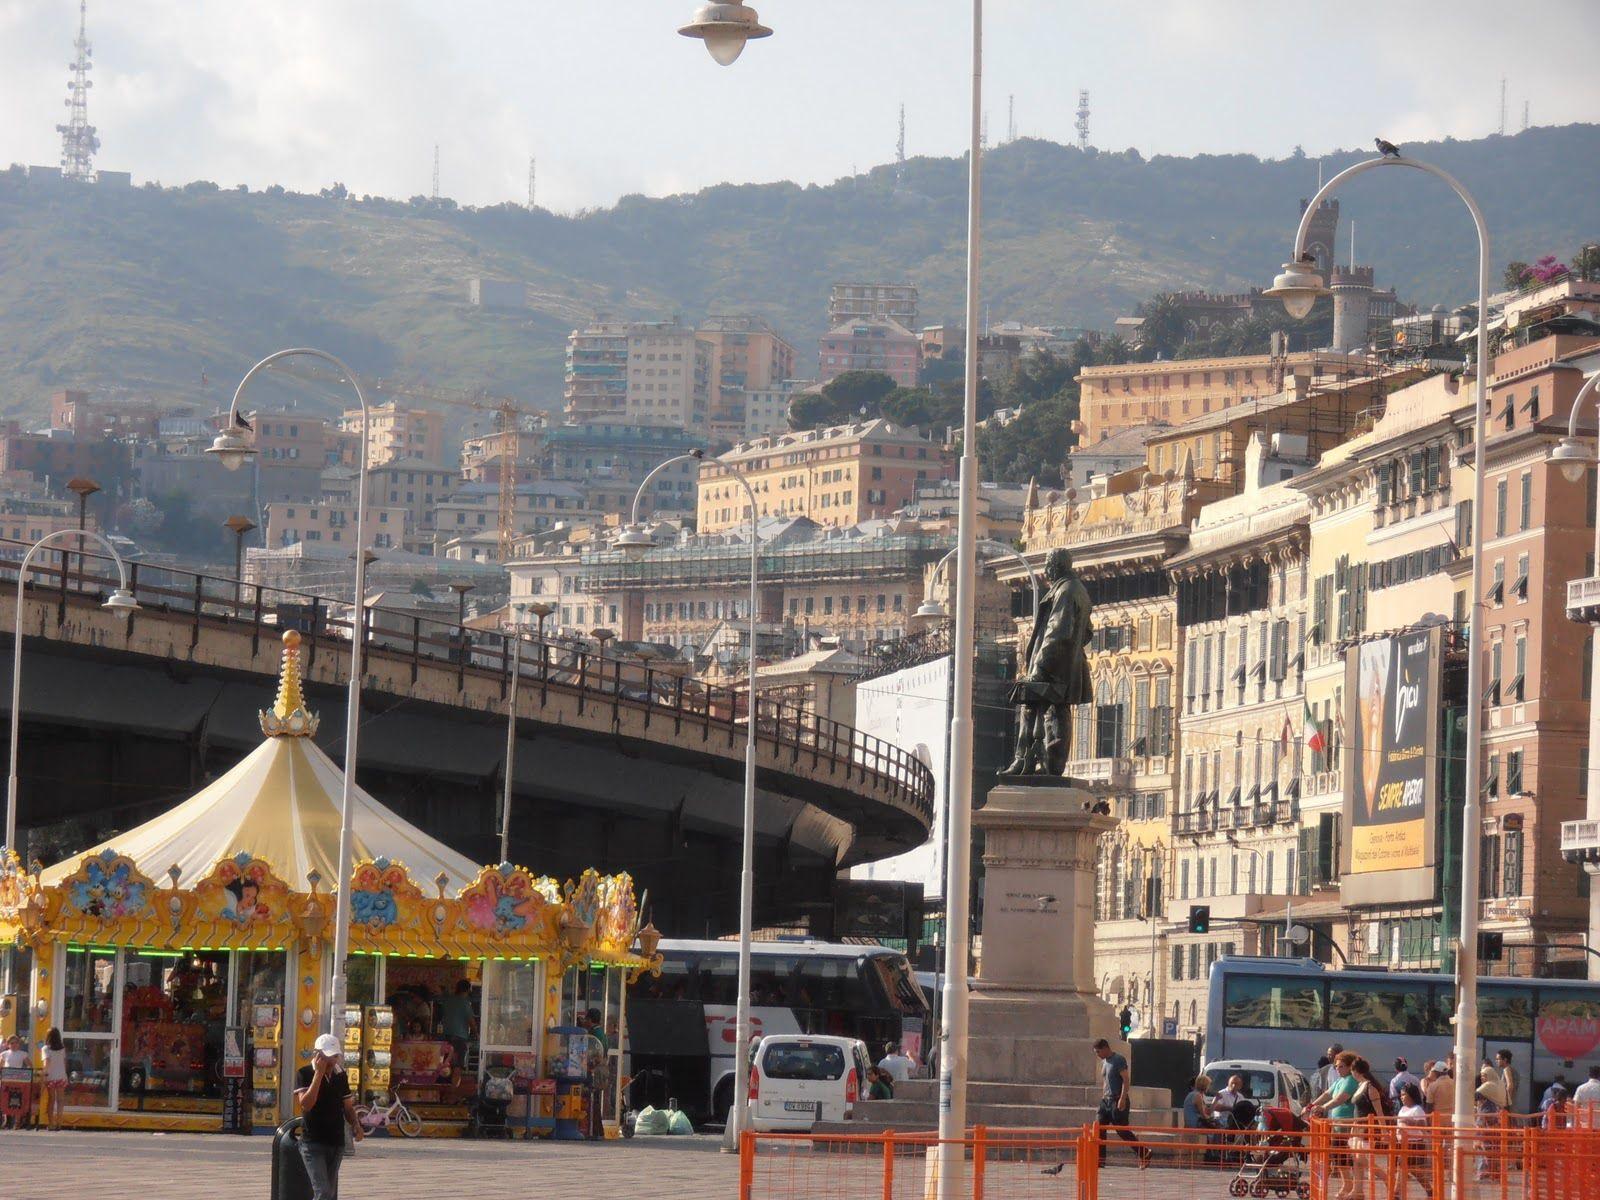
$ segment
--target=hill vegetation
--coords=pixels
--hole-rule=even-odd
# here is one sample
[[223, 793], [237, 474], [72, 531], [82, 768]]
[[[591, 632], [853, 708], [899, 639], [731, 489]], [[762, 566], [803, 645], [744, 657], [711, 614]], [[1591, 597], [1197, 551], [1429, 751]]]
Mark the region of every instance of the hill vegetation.
[[[951, 321], [961, 312], [966, 183], [963, 159], [912, 159], [898, 188], [889, 166], [827, 186], [720, 186], [669, 198], [624, 197], [615, 207], [570, 217], [509, 205], [480, 209], [352, 196], [335, 184], [319, 195], [222, 191], [207, 183], [121, 190], [39, 185], [14, 167], [0, 178], [0, 411], [37, 414], [54, 387], [111, 387], [215, 404], [257, 356], [285, 345], [310, 343], [337, 352], [366, 374], [504, 394], [545, 407], [558, 407], [565, 333], [598, 313], [655, 319], [745, 310], [766, 316], [796, 344], [805, 365], [823, 325], [828, 287], [839, 279], [911, 280], [920, 286], [923, 322]], [[1026, 138], [995, 149], [986, 161], [983, 304], [990, 318], [1098, 328], [1162, 291], [1238, 291], [1268, 279], [1285, 256], [1301, 200], [1315, 190], [1318, 164], [1301, 156], [1269, 162], [1248, 156], [1156, 157], [1101, 153]], [[1567, 252], [1594, 229], [1600, 182], [1600, 126], [1573, 126], [1408, 148], [1458, 175], [1479, 197], [1496, 237], [1496, 265]], [[1407, 299], [1427, 305], [1470, 300], [1475, 262], [1467, 214], [1428, 179], [1365, 178], [1341, 198], [1346, 215], [1360, 219], [1360, 255]], [[528, 309], [494, 313], [467, 304], [467, 281], [477, 275], [526, 283]], [[1326, 173], [1365, 156], [1355, 151], [1323, 160]]]

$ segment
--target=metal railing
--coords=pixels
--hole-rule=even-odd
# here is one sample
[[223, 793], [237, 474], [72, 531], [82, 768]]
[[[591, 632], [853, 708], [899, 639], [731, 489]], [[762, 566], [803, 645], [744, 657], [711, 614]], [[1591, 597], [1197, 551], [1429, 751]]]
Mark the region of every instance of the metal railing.
[[[612, 727], [617, 729], [624, 711], [639, 714], [646, 729], [670, 721], [673, 737], [697, 730], [708, 747], [715, 741], [733, 755], [742, 751], [749, 708], [746, 692], [705, 683], [640, 659], [606, 655], [585, 644], [521, 632], [520, 692], [544, 709], [553, 693], [575, 698], [580, 715], [592, 707], [609, 708]], [[336, 654], [352, 640], [352, 605], [317, 595], [134, 561], [129, 563], [129, 588], [142, 608], [130, 616], [130, 626], [153, 615], [187, 622], [191, 648], [198, 646], [205, 630], [247, 630], [254, 658], [264, 637], [272, 640], [291, 627], [302, 633], [305, 668], [309, 677], [320, 655]], [[844, 783], [857, 781], [932, 825], [932, 771], [909, 751], [791, 703], [758, 696], [755, 712], [757, 743], [771, 758], [843, 775]], [[410, 682], [417, 683], [423, 664], [455, 668], [457, 692], [464, 691], [467, 678], [496, 680], [502, 698], [507, 694], [514, 659], [512, 634], [467, 628], [456, 621], [398, 610], [366, 608], [362, 620], [368, 671], [380, 661], [409, 667]], [[72, 548], [34, 565], [27, 580], [30, 599], [56, 600], [55, 625], [65, 624], [69, 597], [101, 598], [118, 584], [110, 556]], [[0, 587], [14, 587], [20, 561], [29, 543], [0, 538]]]

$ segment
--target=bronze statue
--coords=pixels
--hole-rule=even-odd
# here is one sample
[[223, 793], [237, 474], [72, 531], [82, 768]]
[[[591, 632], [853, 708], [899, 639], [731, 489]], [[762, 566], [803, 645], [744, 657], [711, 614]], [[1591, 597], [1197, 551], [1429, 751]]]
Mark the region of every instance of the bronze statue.
[[1061, 775], [1071, 751], [1070, 707], [1093, 702], [1093, 692], [1086, 651], [1092, 631], [1091, 619], [1092, 603], [1065, 549], [1054, 549], [1047, 555], [1044, 572], [1047, 590], [1041, 598], [1010, 702], [1018, 706], [1017, 750], [1014, 759], [1001, 773], [1007, 775]]

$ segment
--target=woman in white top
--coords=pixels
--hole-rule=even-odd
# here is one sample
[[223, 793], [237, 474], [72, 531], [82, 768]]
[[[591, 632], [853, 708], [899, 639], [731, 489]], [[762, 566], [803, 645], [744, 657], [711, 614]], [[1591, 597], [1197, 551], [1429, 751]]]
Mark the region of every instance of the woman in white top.
[[1404, 1200], [1408, 1179], [1415, 1178], [1421, 1186], [1425, 1197], [1432, 1197], [1424, 1130], [1431, 1124], [1419, 1084], [1407, 1082], [1399, 1090], [1399, 1107], [1396, 1117], [1398, 1136], [1403, 1149], [1402, 1168], [1397, 1196], [1400, 1200]]
[[44, 1081], [43, 1108], [41, 1114], [41, 1123], [53, 1130], [59, 1130], [65, 1089], [67, 1081], [66, 1054], [59, 1029], [53, 1026], [48, 1032], [41, 1050]]

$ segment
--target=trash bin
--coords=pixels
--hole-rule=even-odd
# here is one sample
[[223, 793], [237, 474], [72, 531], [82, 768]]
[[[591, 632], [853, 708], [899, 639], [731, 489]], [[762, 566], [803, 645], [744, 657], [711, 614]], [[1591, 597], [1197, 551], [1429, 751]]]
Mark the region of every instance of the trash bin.
[[294, 1117], [280, 1125], [274, 1133], [270, 1181], [270, 1200], [312, 1200], [313, 1192], [299, 1149], [299, 1132], [303, 1122], [302, 1118]]

